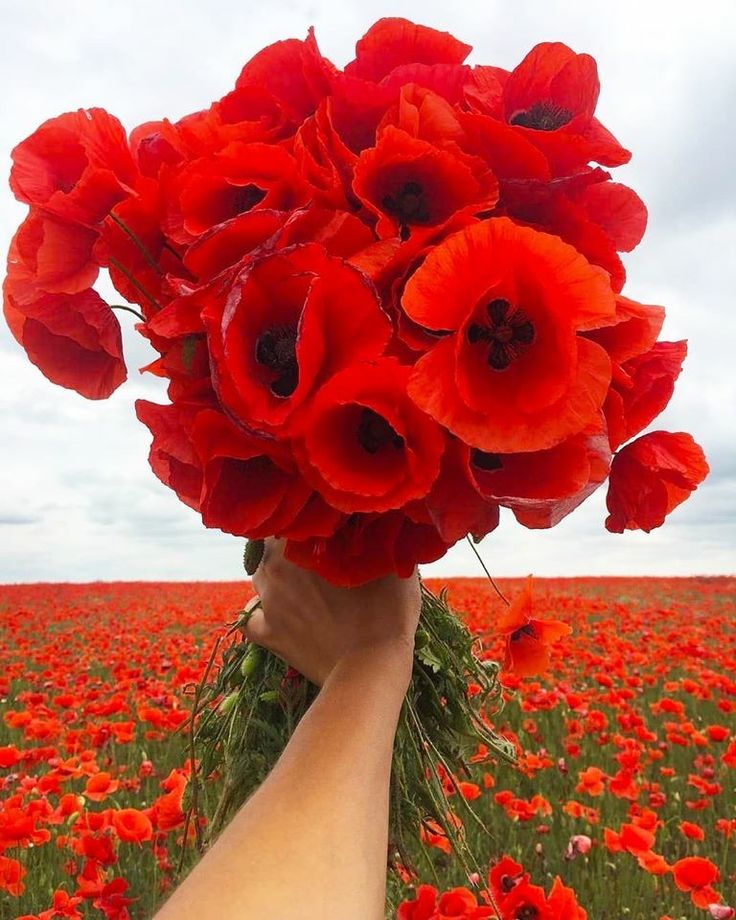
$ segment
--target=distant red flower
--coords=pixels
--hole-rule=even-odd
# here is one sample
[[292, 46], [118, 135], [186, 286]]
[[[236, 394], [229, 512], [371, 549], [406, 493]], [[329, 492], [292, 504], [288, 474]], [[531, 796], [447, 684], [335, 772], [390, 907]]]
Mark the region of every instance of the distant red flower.
[[121, 841], [140, 843], [151, 839], [153, 835], [152, 823], [146, 814], [134, 808], [127, 808], [113, 811], [112, 824], [118, 836]]
[[119, 781], [113, 779], [109, 773], [102, 771], [91, 776], [87, 781], [84, 792], [85, 797], [90, 800], [96, 802], [100, 802], [116, 792], [120, 785]]
[[688, 434], [658, 431], [643, 436], [623, 448], [614, 458], [610, 474], [607, 503], [610, 514], [606, 521], [607, 530], [620, 533], [625, 529], [641, 529], [647, 532], [661, 525], [667, 514], [685, 500], [707, 475], [709, 468], [702, 450]]
[[5, 891], [9, 894], [16, 897], [20, 896], [25, 889], [23, 880], [26, 875], [27, 871], [23, 865], [16, 859], [4, 856], [0, 853], [0, 891]]
[[696, 840], [705, 840], [705, 833], [700, 826], [688, 821], [683, 821], [678, 825], [681, 832], [686, 838]]
[[706, 908], [709, 903], [717, 902], [718, 898], [711, 886], [720, 879], [719, 869], [709, 860], [701, 857], [686, 857], [672, 864], [672, 872], [675, 883], [679, 890], [690, 893], [691, 899], [696, 906]]
[[547, 904], [551, 918], [558, 920], [587, 920], [588, 914], [578, 903], [575, 892], [572, 888], [565, 886], [559, 876], [556, 876], [549, 894]]

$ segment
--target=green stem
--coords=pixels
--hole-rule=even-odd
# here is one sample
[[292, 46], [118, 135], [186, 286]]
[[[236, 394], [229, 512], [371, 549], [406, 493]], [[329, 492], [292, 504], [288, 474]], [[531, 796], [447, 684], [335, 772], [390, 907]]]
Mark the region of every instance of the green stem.
[[110, 217], [113, 222], [130, 238], [142, 254], [144, 258], [151, 268], [159, 275], [163, 275], [163, 272], [140, 238], [136, 235], [134, 231], [125, 224], [121, 219], [111, 212]]
[[145, 322], [145, 318], [142, 314], [131, 307], [124, 305], [110, 305], [112, 310], [120, 310], [128, 312], [132, 314], [138, 318], [141, 322]]
[[158, 310], [160, 310], [160, 306], [156, 300], [118, 260], [114, 258], [110, 258], [110, 265], [114, 267], [123, 274], [134, 287]]
[[486, 566], [472, 539], [468, 536], [466, 540], [476, 556], [487, 577], [493, 586], [499, 597], [508, 605], [510, 605], [510, 603], [503, 593], [501, 592]]

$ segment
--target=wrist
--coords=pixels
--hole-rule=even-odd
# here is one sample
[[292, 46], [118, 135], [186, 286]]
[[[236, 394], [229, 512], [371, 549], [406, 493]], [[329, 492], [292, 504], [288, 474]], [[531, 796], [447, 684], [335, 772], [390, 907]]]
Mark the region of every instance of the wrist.
[[355, 678], [359, 675], [381, 687], [398, 692], [403, 697], [411, 680], [414, 646], [413, 637], [393, 637], [362, 644], [345, 652], [336, 663], [327, 680], [346, 678]]

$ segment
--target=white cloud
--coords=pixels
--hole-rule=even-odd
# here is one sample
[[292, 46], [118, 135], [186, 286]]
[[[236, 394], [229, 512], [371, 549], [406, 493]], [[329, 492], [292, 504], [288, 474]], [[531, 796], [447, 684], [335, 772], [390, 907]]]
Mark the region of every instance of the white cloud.
[[[5, 154], [47, 117], [81, 106], [102, 105], [131, 126], [166, 114], [174, 118], [203, 107], [229, 89], [246, 59], [265, 44], [286, 36], [303, 36], [313, 23], [323, 52], [340, 64], [351, 58], [353, 42], [380, 15], [402, 15], [448, 30], [475, 45], [472, 61], [514, 66], [536, 41], [558, 39], [597, 57], [603, 85], [599, 113], [622, 142], [634, 150], [634, 162], [617, 173], [637, 190], [650, 206], [650, 227], [641, 248], [627, 259], [630, 296], [668, 305], [667, 336], [690, 338], [690, 357], [661, 427], [691, 430], [707, 449], [713, 470], [710, 481], [657, 532], [610, 535], [603, 530], [604, 493], [598, 494], [552, 532], [527, 532], [508, 519], [483, 544], [484, 557], [497, 575], [609, 573], [715, 573], [733, 570], [736, 467], [733, 449], [735, 393], [732, 352], [736, 329], [732, 301], [736, 283], [736, 174], [732, 168], [734, 69], [732, 40], [736, 17], [729, 1], [689, 5], [664, 2], [572, 3], [562, 0], [503, 2], [347, 2], [280, 0], [259, 4], [221, 0], [207, 6], [195, 0], [101, 4], [93, 0], [71, 0], [61, 5], [30, 0], [3, 10], [5, 47], [0, 66], [4, 92], [0, 145]], [[131, 380], [106, 403], [89, 403], [48, 383], [27, 361], [4, 327], [0, 331], [0, 423], [3, 434], [0, 505], [0, 580], [241, 577], [240, 542], [203, 528], [199, 518], [154, 479], [146, 464], [149, 434], [135, 419], [132, 404], [139, 396], [164, 401], [162, 382], [135, 372], [148, 360], [146, 343], [128, 333], [125, 342]], [[478, 574], [470, 549], [460, 546], [430, 570], [434, 574]], [[0, 245], [4, 250], [24, 211], [5, 191], [0, 212]]]

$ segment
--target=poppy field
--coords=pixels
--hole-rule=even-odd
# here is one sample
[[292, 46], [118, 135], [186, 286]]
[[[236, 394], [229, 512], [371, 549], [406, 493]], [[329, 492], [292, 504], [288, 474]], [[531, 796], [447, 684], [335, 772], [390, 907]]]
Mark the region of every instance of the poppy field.
[[[501, 917], [505, 920], [678, 920], [702, 917], [733, 918], [736, 899], [736, 636], [733, 619], [734, 578], [676, 579], [540, 579], [534, 583], [533, 618], [567, 623], [550, 629], [550, 669], [543, 677], [524, 677], [525, 658], [540, 651], [518, 642], [503, 678], [506, 702], [493, 723], [517, 744], [517, 766], [492, 762], [479, 748], [466, 776], [445, 777], [455, 818], [484, 859], [483, 872], [468, 877], [439, 828], [427, 826], [414, 850], [417, 877], [402, 869], [388, 887], [401, 920]], [[247, 583], [98, 583], [85, 585], [3, 586], [0, 594], [0, 920], [75, 918], [147, 918], [197, 858], [197, 843], [217, 800], [218, 780], [203, 785], [202, 818], [188, 821], [190, 757], [187, 723], [193, 692], [217, 638], [252, 593]], [[450, 601], [483, 640], [485, 654], [504, 660], [508, 640], [499, 629], [506, 607], [485, 579], [454, 579], [449, 582]], [[501, 580], [498, 587], [511, 600], [525, 589], [521, 580]]]

